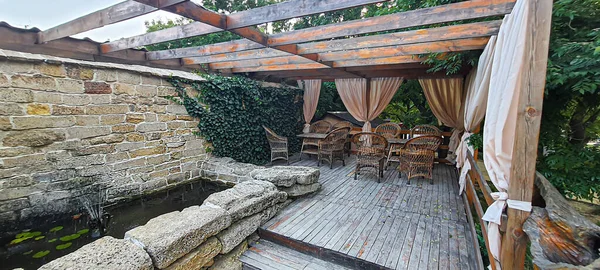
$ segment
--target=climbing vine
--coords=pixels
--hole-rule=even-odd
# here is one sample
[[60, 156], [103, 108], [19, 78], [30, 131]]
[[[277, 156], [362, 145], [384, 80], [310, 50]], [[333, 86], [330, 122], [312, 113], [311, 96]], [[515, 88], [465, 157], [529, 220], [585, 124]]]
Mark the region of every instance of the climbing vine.
[[[238, 161], [256, 164], [264, 164], [270, 160], [270, 149], [265, 136], [263, 125], [272, 129], [281, 136], [288, 137], [290, 152], [299, 150], [300, 140], [294, 136], [301, 131], [302, 125], [300, 121], [302, 101], [301, 96], [301, 90], [285, 86], [277, 87], [264, 86], [259, 82], [243, 77], [226, 77], [215, 75], [203, 75], [208, 80], [200, 82], [174, 78], [168, 79], [175, 88], [179, 97], [171, 98], [184, 105], [189, 115], [199, 119], [198, 134], [212, 144], [212, 153], [218, 156], [230, 157]], [[198, 92], [198, 96], [190, 96], [186, 90], [191, 88]]]

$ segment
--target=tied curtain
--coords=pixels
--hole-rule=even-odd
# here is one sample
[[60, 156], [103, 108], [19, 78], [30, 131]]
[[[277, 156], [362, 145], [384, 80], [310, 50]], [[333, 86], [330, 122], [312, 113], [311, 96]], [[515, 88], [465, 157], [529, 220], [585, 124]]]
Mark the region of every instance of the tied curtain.
[[399, 87], [400, 87], [404, 78], [392, 77], [387, 78], [372, 78], [369, 83], [370, 88], [367, 92], [367, 80], [362, 78], [338, 79], [335, 80], [337, 90], [346, 108], [351, 115], [359, 121], [364, 122], [363, 128], [363, 132], [371, 132], [371, 121], [380, 115], [391, 100]]
[[532, 47], [534, 43], [533, 36], [534, 27], [529, 18], [534, 17], [528, 1], [518, 0], [511, 13], [504, 18], [497, 37], [492, 66], [486, 114], [486, 120], [484, 126], [484, 163], [492, 182], [499, 192], [492, 193], [495, 202], [489, 206], [484, 215], [483, 219], [488, 221], [488, 238], [490, 245], [490, 251], [496, 260], [496, 266], [500, 257], [501, 245], [501, 236], [499, 230], [502, 212], [507, 205], [511, 208], [527, 212], [531, 211], [531, 202], [527, 202], [509, 199], [507, 191], [511, 181], [511, 162], [513, 155], [514, 139], [517, 121], [519, 96], [522, 90], [521, 86], [527, 75], [528, 69], [532, 62]]
[[470, 164], [467, 160], [467, 151], [475, 151], [467, 143], [467, 139], [471, 136], [483, 119], [485, 115], [486, 111], [492, 64], [492, 57], [494, 53], [496, 41], [496, 36], [492, 36], [479, 59], [478, 66], [471, 71], [466, 78], [465, 82], [466, 94], [464, 106], [464, 125], [465, 131], [458, 145], [456, 153], [457, 154], [456, 165], [461, 171], [459, 179], [460, 193], [463, 191], [466, 181], [466, 174], [471, 168]]
[[320, 78], [315, 80], [298, 80], [298, 84], [301, 89], [304, 89], [303, 101], [303, 113], [305, 124], [303, 129], [303, 133], [308, 133], [310, 128], [311, 121], [315, 114], [319, 98], [321, 86], [321, 82]]
[[424, 90], [425, 96], [432, 111], [436, 118], [446, 126], [454, 128], [449, 145], [449, 150], [453, 155], [458, 147], [460, 133], [464, 130], [463, 112], [464, 110], [464, 97], [463, 78], [438, 78], [436, 79], [419, 79], [420, 84]]

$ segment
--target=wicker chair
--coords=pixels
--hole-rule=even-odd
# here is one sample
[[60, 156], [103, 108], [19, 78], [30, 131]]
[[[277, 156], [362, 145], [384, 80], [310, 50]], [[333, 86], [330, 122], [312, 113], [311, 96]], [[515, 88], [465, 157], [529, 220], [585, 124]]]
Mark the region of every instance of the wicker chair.
[[395, 123], [385, 123], [376, 127], [375, 132], [376, 133], [386, 138], [387, 139], [392, 138], [396, 138], [400, 133], [401, 129], [400, 125], [399, 125]]
[[400, 152], [400, 163], [399, 170], [400, 168], [399, 178], [403, 172], [407, 175], [408, 183], [410, 185], [410, 179], [419, 176], [430, 179], [430, 184], [433, 184], [432, 172], [435, 157], [435, 153], [442, 142], [442, 137], [431, 135], [424, 135], [409, 140], [404, 146]]
[[388, 142], [386, 138], [378, 134], [367, 132], [361, 132], [354, 135], [351, 140], [356, 146], [357, 152], [357, 158], [354, 178], [357, 179], [357, 176], [362, 168], [374, 168], [378, 170], [378, 182], [380, 182], [383, 177], [384, 162], [386, 157], [386, 149], [388, 145]]
[[267, 139], [269, 143], [271, 150], [271, 164], [275, 160], [281, 159], [286, 160], [288, 165], [289, 165], [288, 142], [287, 138], [278, 135], [273, 131], [267, 127], [263, 126], [264, 130], [265, 130]]
[[[342, 122], [337, 122], [337, 123], [333, 125], [332, 130], [334, 130], [338, 128], [347, 127], [351, 128], [349, 129], [351, 130], [354, 126], [351, 122], [345, 121], [340, 121]], [[348, 156], [349, 157], [351, 153], [351, 143], [350, 138], [347, 138], [345, 145], [345, 149]]]
[[[318, 154], [318, 148], [320, 139], [308, 138], [304, 138], [301, 149], [301, 153], [310, 154]], [[331, 124], [324, 120], [320, 120], [311, 124], [309, 129], [309, 133], [319, 133], [324, 134], [328, 133], [331, 129]], [[301, 154], [300, 157], [301, 160]]]
[[350, 127], [344, 127], [335, 129], [329, 133], [325, 139], [319, 141], [319, 147], [318, 154], [319, 166], [321, 165], [321, 161], [328, 161], [331, 170], [332, 165], [335, 160], [341, 160], [344, 167], [345, 165], [344, 155], [345, 149], [345, 144], [349, 133], [351, 129]]
[[418, 136], [428, 135], [441, 136], [441, 130], [438, 128], [432, 125], [416, 125], [418, 126], [414, 126], [411, 130], [411, 138], [420, 137]]

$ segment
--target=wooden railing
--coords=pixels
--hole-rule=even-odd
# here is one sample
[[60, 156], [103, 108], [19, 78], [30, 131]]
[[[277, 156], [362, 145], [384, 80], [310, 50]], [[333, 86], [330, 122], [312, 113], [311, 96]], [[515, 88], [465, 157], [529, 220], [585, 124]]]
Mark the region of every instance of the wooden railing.
[[[491, 195], [492, 191], [471, 152], [468, 152], [468, 161], [471, 167], [467, 174], [466, 180], [465, 189], [462, 195], [468, 219], [473, 237], [473, 239], [478, 239], [475, 229], [475, 222], [479, 223], [482, 235], [485, 242], [485, 247], [488, 251], [488, 258], [490, 262], [492, 270], [496, 269], [495, 261], [489, 250], [487, 226], [487, 222], [482, 219], [486, 208], [494, 202], [494, 200]], [[474, 241], [474, 246], [477, 251], [478, 262], [480, 265], [480, 269], [484, 269], [482, 257], [479, 251], [479, 245], [478, 241]], [[477, 220], [474, 220], [471, 207], [473, 207], [477, 216]], [[478, 197], [478, 190], [483, 196], [483, 201]]]

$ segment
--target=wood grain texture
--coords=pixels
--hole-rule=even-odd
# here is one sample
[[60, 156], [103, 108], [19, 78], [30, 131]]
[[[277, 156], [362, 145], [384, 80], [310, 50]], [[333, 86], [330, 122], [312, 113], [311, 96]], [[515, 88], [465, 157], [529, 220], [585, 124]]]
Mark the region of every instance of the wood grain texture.
[[[514, 140], [510, 180], [508, 191], [508, 197], [513, 200], [527, 201], [531, 202], [533, 192], [542, 108], [545, 85], [552, 12], [552, 0], [531, 0], [527, 2], [529, 13], [527, 20], [527, 28], [531, 30], [533, 36], [524, 41], [526, 51], [529, 52], [528, 57], [524, 62], [526, 66], [526, 71], [520, 86], [518, 101], [518, 110]], [[529, 215], [529, 212], [507, 208], [508, 219], [507, 230], [503, 238], [500, 262], [503, 270], [522, 269], [524, 265], [528, 241], [526, 234], [522, 230], [523, 224]]]

